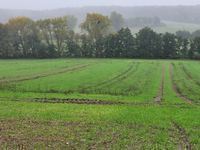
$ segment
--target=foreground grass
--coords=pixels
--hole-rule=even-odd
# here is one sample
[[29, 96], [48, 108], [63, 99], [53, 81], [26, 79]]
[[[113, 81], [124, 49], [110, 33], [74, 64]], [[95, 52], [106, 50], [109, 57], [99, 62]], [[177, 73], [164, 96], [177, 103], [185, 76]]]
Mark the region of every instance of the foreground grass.
[[[180, 145], [181, 141], [179, 133], [177, 133], [173, 126], [173, 122], [177, 122], [181, 127], [185, 129], [191, 144], [194, 149], [198, 149], [200, 145], [198, 137], [200, 135], [199, 131], [199, 115], [200, 117], [199, 107], [187, 106], [188, 105], [178, 106], [157, 106], [159, 105], [151, 106], [119, 106], [121, 105], [111, 106], [76, 105], [68, 104], [69, 105], [61, 104], [53, 104], [31, 103], [24, 102], [0, 101], [1, 141], [4, 146], [18, 146], [12, 143], [13, 139], [16, 140], [16, 144], [20, 144], [29, 147], [45, 146], [54, 147], [58, 145], [65, 147], [85, 148], [86, 149], [94, 147], [111, 148], [123, 148], [134, 147], [140, 149], [146, 148], [173, 149]], [[40, 141], [39, 139], [43, 139], [45, 141]]]
[[[0, 60], [0, 96], [0, 149], [96, 149], [200, 149], [200, 133], [199, 84], [200, 80], [199, 71], [199, 62], [194, 61], [148, 60], [126, 60], [104, 59], [59, 59], [57, 60]], [[93, 101], [97, 100], [117, 102], [124, 102], [119, 104], [105, 105], [100, 103], [97, 105], [85, 105], [59, 103], [60, 100], [66, 100], [68, 99], [89, 99]], [[39, 103], [33, 100], [38, 99], [56, 99], [56, 103]], [[184, 100], [180, 95], [191, 100], [191, 104]], [[173, 76], [170, 73], [170, 66], [172, 66]], [[155, 97], [160, 97], [160, 101], [155, 101]], [[178, 91], [174, 90], [175, 85]], [[84, 67], [79, 68], [80, 65]]]

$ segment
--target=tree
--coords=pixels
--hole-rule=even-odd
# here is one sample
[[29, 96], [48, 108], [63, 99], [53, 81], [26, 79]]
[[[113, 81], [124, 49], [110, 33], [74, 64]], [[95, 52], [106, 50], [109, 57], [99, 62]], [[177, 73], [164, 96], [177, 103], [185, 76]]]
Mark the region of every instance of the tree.
[[192, 36], [192, 38], [200, 37], [200, 30], [197, 30], [193, 32], [191, 36]]
[[177, 37], [177, 55], [181, 58], [187, 58], [189, 49], [189, 42], [188, 38], [183, 37], [183, 38], [181, 37]]
[[190, 48], [191, 46], [189, 53], [189, 57], [191, 58], [196, 57], [197, 53], [199, 56], [200, 52], [200, 37], [197, 37], [192, 40], [191, 39], [191, 44]]
[[67, 25], [69, 29], [70, 30], [74, 30], [77, 24], [77, 18], [73, 16], [67, 16]]
[[137, 57], [148, 58], [156, 58], [161, 57], [162, 54], [161, 49], [161, 43], [162, 43], [160, 35], [155, 32], [151, 29], [147, 27], [142, 29], [136, 34], [136, 38], [137, 48], [136, 55]]
[[45, 20], [40, 20], [36, 22], [37, 26], [39, 29], [41, 38], [42, 38], [45, 43], [48, 47], [54, 47], [53, 35], [53, 31], [51, 23], [51, 19], [43, 19]]
[[117, 46], [118, 40], [118, 36], [115, 32], [115, 34], [109, 34], [105, 39], [105, 44], [104, 42], [105, 46], [105, 57], [111, 58], [119, 56], [117, 53]]
[[[44, 58], [67, 57], [97, 57], [102, 58], [107, 57], [130, 58], [200, 58], [200, 36], [198, 37], [191, 38], [189, 32], [185, 31], [178, 31], [176, 35], [171, 33], [159, 34], [155, 32], [150, 28], [146, 27], [140, 30], [136, 35], [132, 35], [130, 28], [122, 28], [116, 32], [110, 32], [111, 22], [108, 17], [94, 13], [92, 14], [88, 14], [86, 20], [81, 25], [82, 30], [86, 32], [81, 34], [77, 34], [72, 30], [75, 26], [75, 17], [60, 17], [49, 19], [34, 21], [26, 17], [17, 17], [10, 19], [7, 23], [3, 24], [0, 23], [0, 58]], [[114, 17], [121, 15], [113, 12], [110, 17], [118, 20]], [[157, 22], [156, 17], [154, 22]], [[198, 34], [198, 31], [194, 32]]]
[[65, 41], [67, 38], [69, 31], [69, 29], [67, 21], [67, 17], [57, 17], [59, 18], [55, 18], [51, 19], [51, 25], [53, 37], [53, 39], [55, 42], [56, 43], [55, 46], [58, 52], [59, 56], [63, 57], [65, 52], [66, 54], [66, 49], [67, 45], [66, 45]]
[[180, 31], [182, 30], [176, 32], [176, 36], [182, 38], [183, 39], [187, 39], [191, 37], [191, 35], [189, 31], [184, 31], [186, 30]]
[[[27, 57], [30, 52], [31, 54], [32, 47], [30, 47], [29, 40], [31, 40], [30, 36], [31, 36], [37, 32], [35, 30], [33, 31], [34, 22], [29, 18], [25, 17], [15, 17], [17, 18], [13, 18], [8, 21], [7, 25], [9, 32], [9, 39], [10, 43], [15, 51], [15, 56], [18, 57], [22, 56]], [[33, 40], [34, 42], [37, 40]]]
[[133, 57], [135, 56], [134, 52], [135, 48], [135, 40], [129, 28], [122, 28], [122, 29], [118, 31], [117, 36], [117, 42], [115, 46], [116, 46], [117, 53], [118, 57]]
[[115, 12], [111, 12], [110, 18], [112, 25], [114, 29], [115, 32], [116, 30], [116, 32], [120, 30], [124, 25], [125, 22], [123, 16], [120, 14], [114, 11]]
[[105, 36], [106, 35], [108, 35], [111, 24], [111, 23], [110, 19], [106, 16], [100, 15], [102, 14], [93, 13], [91, 14], [87, 14], [86, 20], [81, 25], [81, 29], [87, 32], [90, 37], [93, 41], [95, 41]]
[[80, 41], [81, 45], [80, 43], [81, 47], [80, 45], [81, 49], [81, 56], [84, 57], [94, 57], [95, 53], [94, 52], [95, 47], [94, 46], [94, 42], [90, 39], [92, 38], [90, 38], [86, 35], [84, 34], [80, 36], [81, 42]]
[[5, 58], [12, 57], [12, 56], [14, 53], [13, 49], [10, 47], [8, 34], [8, 30], [6, 26], [6, 25], [0, 23], [0, 58]]
[[72, 30], [70, 33], [69, 31], [68, 39], [66, 40], [67, 48], [67, 56], [72, 57], [80, 57], [82, 56], [81, 53], [80, 41], [80, 37], [79, 34], [75, 34]]
[[62, 57], [67, 55], [67, 40], [71, 39], [69, 37], [68, 39], [70, 31], [71, 32], [73, 32], [73, 31], [69, 29], [74, 27], [71, 26], [73, 25], [69, 25], [68, 17], [66, 16], [62, 17], [59, 17], [50, 19], [40, 20], [37, 22], [39, 30], [40, 30], [41, 37], [45, 40], [45, 42], [49, 48], [50, 49], [52, 49], [52, 52], [53, 54], [59, 56], [57, 57]]
[[173, 34], [169, 33], [165, 33], [162, 38], [163, 42], [162, 49], [163, 47], [164, 58], [176, 58], [177, 56], [177, 45], [176, 36]]

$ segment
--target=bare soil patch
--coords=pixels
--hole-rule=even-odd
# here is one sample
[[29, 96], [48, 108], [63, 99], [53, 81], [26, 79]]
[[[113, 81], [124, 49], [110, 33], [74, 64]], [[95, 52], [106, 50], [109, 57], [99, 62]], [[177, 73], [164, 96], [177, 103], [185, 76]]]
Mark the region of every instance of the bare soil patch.
[[173, 127], [178, 134], [176, 138], [180, 139], [179, 140], [179, 142], [178, 149], [185, 150], [191, 150], [192, 148], [192, 146], [189, 140], [189, 138], [184, 128], [179, 125], [175, 122], [172, 122]]

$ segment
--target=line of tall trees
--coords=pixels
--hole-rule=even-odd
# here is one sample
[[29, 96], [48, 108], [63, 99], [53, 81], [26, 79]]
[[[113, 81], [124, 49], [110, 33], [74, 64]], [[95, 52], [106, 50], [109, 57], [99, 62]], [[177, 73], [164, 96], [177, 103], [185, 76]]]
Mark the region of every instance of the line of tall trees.
[[60, 17], [35, 21], [32, 20], [26, 17], [18, 17], [10, 19], [6, 24], [0, 24], [0, 58], [49, 58], [72, 57], [118, 58], [166, 58], [164, 59], [173, 58], [200, 58], [200, 36], [192, 38], [185, 35], [185, 32], [177, 32], [177, 34], [166, 33], [164, 34], [159, 34], [155, 32], [150, 28], [146, 27], [142, 29], [136, 34], [132, 34], [130, 28], [123, 28], [123, 19], [120, 14], [114, 13], [110, 17], [95, 13], [87, 14], [86, 19], [80, 26], [82, 32], [78, 33], [74, 31], [76, 24], [76, 19], [71, 16]]

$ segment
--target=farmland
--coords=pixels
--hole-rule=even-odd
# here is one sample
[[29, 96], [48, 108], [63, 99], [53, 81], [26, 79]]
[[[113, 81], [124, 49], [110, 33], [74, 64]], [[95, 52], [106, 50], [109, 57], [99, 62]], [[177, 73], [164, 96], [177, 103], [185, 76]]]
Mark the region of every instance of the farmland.
[[[153, 30], [158, 33], [165, 33], [167, 32], [172, 33], [176, 33], [176, 32], [181, 30], [186, 31], [184, 30], [191, 32], [191, 33], [194, 32], [199, 29], [199, 25], [198, 24], [186, 23], [175, 22], [169, 21], [161, 21], [166, 25], [158, 27], [154, 27]], [[141, 28], [134, 28], [130, 30], [134, 33], [137, 33]]]
[[22, 60], [0, 60], [0, 149], [8, 148], [9, 149], [21, 148], [36, 149], [46, 148], [53, 149], [57, 148], [64, 149], [146, 149], [200, 149], [200, 111], [199, 107], [200, 101], [200, 61], [164, 60], [110, 59], [57, 59], [35, 60]]

